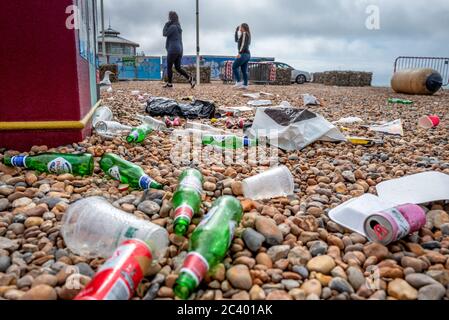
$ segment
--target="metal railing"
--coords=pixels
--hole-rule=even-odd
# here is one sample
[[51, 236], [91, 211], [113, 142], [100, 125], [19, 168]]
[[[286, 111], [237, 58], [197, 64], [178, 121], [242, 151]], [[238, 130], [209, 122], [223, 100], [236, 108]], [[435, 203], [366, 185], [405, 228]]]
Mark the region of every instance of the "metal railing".
[[404, 56], [400, 56], [395, 60], [394, 67], [394, 72], [401, 70], [407, 69], [422, 68], [431, 68], [439, 72], [443, 79], [443, 86], [449, 86], [449, 58], [437, 57], [418, 57]]
[[[248, 65], [248, 69], [249, 79], [251, 83], [256, 84], [268, 84], [272, 83], [276, 81], [276, 69], [273, 63], [269, 62], [250, 62]], [[232, 69], [232, 65], [233, 61], [226, 61], [223, 65], [221, 69], [221, 74], [220, 79], [225, 83], [229, 83], [233, 81]]]
[[274, 81], [275, 81], [276, 74], [274, 74], [274, 79], [273, 76], [272, 72], [273, 66], [273, 64], [268, 62], [250, 62], [248, 67], [249, 75], [249, 80], [253, 83], [268, 84]]

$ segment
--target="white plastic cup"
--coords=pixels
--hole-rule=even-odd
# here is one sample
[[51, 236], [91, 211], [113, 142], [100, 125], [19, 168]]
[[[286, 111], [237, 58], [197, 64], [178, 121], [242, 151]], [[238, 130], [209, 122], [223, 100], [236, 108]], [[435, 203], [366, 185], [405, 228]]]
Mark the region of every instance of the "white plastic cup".
[[169, 243], [168, 234], [165, 229], [157, 225], [139, 218], [116, 208], [104, 198], [100, 197], [90, 197], [80, 200], [70, 205], [63, 217], [62, 224], [61, 233], [65, 243], [70, 250], [79, 255], [90, 258], [100, 257], [107, 258], [111, 256], [119, 245], [125, 241], [131, 239], [139, 239], [146, 242], [150, 248], [155, 262], [164, 255]]
[[419, 119], [418, 124], [421, 128], [428, 129], [430, 129], [436, 127], [440, 124], [440, 118], [436, 115], [430, 115], [428, 116], [424, 116]]
[[252, 177], [245, 179], [242, 184], [244, 196], [249, 199], [256, 200], [268, 199], [287, 196], [294, 194], [294, 179], [289, 169], [285, 166], [278, 166]]

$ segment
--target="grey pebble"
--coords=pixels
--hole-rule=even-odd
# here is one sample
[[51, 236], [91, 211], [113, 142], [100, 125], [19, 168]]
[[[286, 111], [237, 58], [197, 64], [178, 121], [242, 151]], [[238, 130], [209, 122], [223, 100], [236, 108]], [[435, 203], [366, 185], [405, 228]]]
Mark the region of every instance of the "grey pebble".
[[156, 283], [152, 285], [151, 286], [144, 297], [143, 296], [143, 300], [154, 300], [156, 297], [160, 287], [160, 285]]
[[303, 279], [307, 279], [309, 275], [309, 273], [308, 269], [304, 266], [302, 266], [296, 265], [292, 267], [292, 271], [296, 273], [297, 273], [303, 277]]
[[320, 255], [324, 255], [327, 252], [328, 246], [325, 242], [321, 241], [313, 241], [311, 246], [310, 246], [309, 250], [313, 257]]
[[93, 277], [95, 273], [93, 270], [87, 263], [82, 262], [75, 265], [78, 269], [80, 274], [87, 276], [91, 278]]
[[329, 288], [330, 288], [333, 290], [335, 290], [342, 293], [344, 292], [349, 293], [354, 293], [354, 290], [350, 284], [344, 279], [340, 277], [335, 277], [337, 278], [333, 278], [329, 284]]
[[11, 258], [8, 256], [0, 256], [0, 272], [6, 272], [6, 271], [9, 267], [11, 264]]
[[0, 199], [0, 212], [4, 211], [5, 210], [9, 207], [9, 200], [5, 198], [1, 198], [3, 199]]
[[243, 240], [248, 248], [253, 252], [257, 252], [260, 248], [265, 240], [265, 238], [263, 235], [251, 228], [246, 228], [242, 235]]
[[433, 285], [428, 285], [423, 287], [419, 289], [418, 296], [418, 300], [441, 300], [444, 296], [446, 292], [446, 291], [445, 287], [441, 284], [431, 284]]

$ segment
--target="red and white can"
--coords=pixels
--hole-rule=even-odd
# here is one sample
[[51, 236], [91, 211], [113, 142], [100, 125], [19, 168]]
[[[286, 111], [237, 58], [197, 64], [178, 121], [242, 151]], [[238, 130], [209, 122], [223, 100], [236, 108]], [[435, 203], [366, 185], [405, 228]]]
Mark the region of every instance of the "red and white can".
[[132, 239], [124, 242], [117, 248], [112, 257], [108, 259], [95, 275], [91, 282], [76, 296], [74, 300], [127, 300], [131, 299], [138, 285], [151, 265], [152, 261], [152, 255], [150, 249], [146, 243], [137, 239]]
[[394, 208], [388, 209], [370, 216], [364, 221], [364, 230], [369, 240], [387, 245], [393, 242], [403, 238], [410, 234], [419, 230], [426, 224], [426, 218], [425, 211], [420, 206], [412, 204], [406, 204]]

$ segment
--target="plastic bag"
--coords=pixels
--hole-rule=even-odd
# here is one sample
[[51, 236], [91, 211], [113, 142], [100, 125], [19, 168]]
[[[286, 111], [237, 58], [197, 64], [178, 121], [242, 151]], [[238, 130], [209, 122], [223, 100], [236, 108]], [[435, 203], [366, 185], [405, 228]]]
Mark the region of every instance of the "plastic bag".
[[346, 124], [362, 123], [363, 121], [364, 120], [358, 117], [344, 117], [346, 118], [341, 118], [338, 120], [331, 123], [336, 124]]
[[196, 100], [192, 103], [188, 104], [180, 104], [174, 100], [166, 98], [158, 97], [154, 97], [147, 102], [146, 111], [151, 116], [175, 116], [187, 118], [191, 119], [202, 118], [213, 118], [215, 114], [216, 108], [214, 102], [200, 100]]
[[271, 100], [250, 100], [252, 101], [248, 101], [247, 104], [251, 106], [265, 106], [273, 104]]
[[318, 99], [312, 95], [308, 94], [303, 94], [303, 96], [304, 106], [313, 105], [320, 105], [320, 103]]
[[402, 123], [401, 119], [400, 119], [378, 125], [371, 125], [369, 128], [370, 131], [378, 132], [393, 135], [398, 135], [402, 136], [404, 135]]
[[332, 124], [320, 115], [304, 109], [292, 108], [284, 107], [280, 106], [275, 108], [258, 108], [252, 127], [248, 130], [248, 134], [251, 138], [264, 137], [269, 141], [270, 145], [280, 148], [287, 151], [300, 150], [312, 143], [318, 140], [327, 141], [346, 141], [345, 136]]

